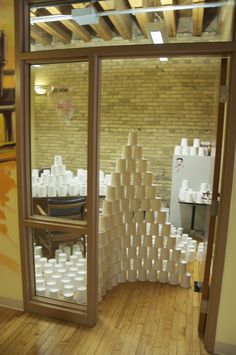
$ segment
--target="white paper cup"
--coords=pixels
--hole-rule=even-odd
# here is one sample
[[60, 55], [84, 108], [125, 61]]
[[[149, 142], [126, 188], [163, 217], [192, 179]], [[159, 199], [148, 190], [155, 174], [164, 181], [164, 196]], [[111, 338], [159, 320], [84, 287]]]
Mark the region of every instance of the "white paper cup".
[[157, 259], [158, 257], [158, 248], [155, 246], [151, 246], [149, 252], [149, 257], [152, 259]]
[[136, 259], [137, 255], [136, 247], [129, 247], [128, 250], [128, 258], [132, 259]]
[[193, 140], [193, 147], [199, 148], [200, 146], [200, 139], [196, 138]]
[[127, 186], [131, 185], [131, 173], [127, 172], [125, 173], [121, 173], [121, 184]]
[[164, 246], [164, 237], [162, 236], [156, 236], [155, 241], [155, 246], [158, 248], [163, 248]]
[[181, 279], [180, 286], [184, 288], [190, 288], [191, 286], [190, 284], [191, 274], [187, 272], [182, 274], [181, 275]]
[[132, 184], [135, 186], [140, 186], [142, 183], [142, 174], [139, 172], [134, 172], [132, 175]]
[[136, 282], [137, 280], [137, 271], [135, 270], [128, 270], [128, 281], [131, 282]]
[[116, 189], [116, 199], [119, 199], [117, 200], [125, 198], [125, 187], [123, 186], [117, 186]]
[[145, 235], [146, 233], [146, 223], [139, 223], [137, 227], [137, 234], [140, 235]]
[[52, 298], [59, 299], [60, 291], [61, 290], [57, 287], [51, 287], [49, 290], [49, 297]]
[[138, 160], [137, 161], [137, 172], [141, 172], [143, 173], [147, 171], [147, 159], [140, 159]]
[[125, 159], [132, 159], [132, 146], [130, 145], [124, 145], [122, 148], [122, 158]]
[[176, 263], [174, 261], [168, 260], [167, 262], [166, 269], [168, 272], [175, 273], [176, 271]]
[[150, 200], [149, 198], [145, 198], [141, 200], [140, 206], [140, 210], [143, 211], [149, 211], [150, 209]]
[[136, 146], [138, 142], [136, 141], [138, 141], [138, 137], [137, 132], [129, 132], [128, 139], [128, 145], [135, 146]]
[[79, 304], [86, 304], [87, 302], [87, 287], [83, 286], [77, 288], [76, 301]]
[[134, 173], [136, 170], [136, 163], [135, 159], [127, 159], [126, 162], [126, 171], [130, 173]]
[[146, 211], [145, 214], [145, 219], [146, 223], [154, 223], [155, 219], [154, 215], [154, 211]]
[[205, 156], [206, 155], [205, 152], [205, 147], [199, 147], [198, 150], [198, 156]]
[[[147, 189], [146, 193], [148, 198], [152, 199], [153, 201], [156, 197], [157, 193], [157, 186], [155, 185], [151, 185], [153, 186], [148, 186]], [[152, 200], [151, 202], [151, 209], [152, 207]]]
[[178, 285], [179, 283], [178, 278], [179, 280], [179, 276], [177, 272], [170, 272], [169, 277], [169, 283], [172, 285]]
[[182, 154], [182, 147], [177, 145], [176, 147], [175, 145], [174, 155], [178, 155], [177, 156]]
[[163, 260], [169, 260], [170, 256], [170, 254], [169, 249], [165, 248], [162, 248], [161, 250], [161, 254], [160, 258]]
[[135, 235], [133, 238], [133, 246], [140, 247], [141, 245], [141, 235]]
[[177, 267], [179, 275], [180, 274], [185, 274], [187, 271], [187, 261], [185, 260], [180, 260], [178, 263]]
[[140, 199], [136, 198], [132, 199], [130, 199], [129, 209], [132, 211], [136, 212], [139, 211]]
[[158, 278], [157, 280], [157, 271], [155, 270], [149, 270], [148, 276], [148, 280], [151, 282], [157, 282]]
[[143, 282], [147, 280], [147, 271], [143, 268], [141, 269], [139, 269], [138, 274], [138, 280]]
[[189, 154], [191, 156], [197, 156], [198, 154], [198, 148], [196, 147], [190, 147]]
[[174, 236], [169, 236], [167, 240], [167, 245], [165, 246], [169, 249], [175, 249], [176, 245], [176, 237]]
[[132, 149], [132, 155], [133, 159], [142, 159], [142, 147], [137, 145], [138, 146], [133, 146]]
[[167, 283], [168, 281], [168, 272], [166, 271], [161, 270], [163, 271], [159, 271], [159, 282], [163, 283]]
[[41, 296], [46, 296], [46, 287], [44, 286], [39, 286], [37, 287], [36, 288], [36, 295]]
[[168, 223], [163, 224], [162, 231], [162, 235], [166, 237], [169, 237], [171, 233], [171, 223], [168, 222]]
[[111, 201], [116, 200], [116, 190], [115, 186], [107, 186], [106, 191], [106, 200], [107, 200]]
[[167, 211], [165, 210], [161, 210], [158, 212], [158, 216], [157, 219], [158, 223], [163, 225], [164, 224], [166, 223], [167, 217]]
[[144, 199], [145, 197], [145, 186], [141, 185], [143, 186], [140, 185], [139, 187], [138, 184], [135, 188], [135, 197], [139, 199]]
[[158, 236], [159, 234], [159, 224], [157, 223], [152, 223], [150, 227], [150, 234], [155, 235], [153, 236]]
[[153, 174], [150, 172], [144, 172], [143, 175], [143, 184], [146, 186], [151, 186], [153, 181]]
[[129, 199], [133, 199], [135, 196], [135, 190], [134, 186], [125, 186], [125, 197]]
[[128, 223], [127, 226], [127, 235], [135, 235], [136, 233], [136, 224], [134, 223]]
[[140, 258], [136, 258], [138, 259], [134, 259], [133, 262], [133, 269], [138, 270], [142, 268], [142, 259]]
[[156, 259], [158, 260], [154, 260], [153, 267], [154, 270], [161, 271], [163, 270], [163, 263], [161, 259]]
[[116, 171], [121, 173], [126, 172], [126, 159], [117, 159], [116, 162]]
[[152, 235], [144, 235], [143, 244], [143, 245], [147, 247], [151, 247], [152, 245]]
[[147, 258], [147, 247], [143, 246], [141, 246], [138, 251], [138, 258], [144, 259]]
[[111, 177], [111, 186], [120, 186], [121, 182], [121, 174], [118, 172], [112, 172]]
[[123, 283], [126, 282], [126, 271], [121, 271], [118, 275], [118, 281], [119, 283]]
[[143, 223], [144, 219], [144, 212], [142, 211], [137, 211], [139, 212], [134, 212], [134, 222], [137, 223]]
[[152, 268], [152, 259], [150, 258], [145, 258], [144, 261], [144, 268], [147, 270], [151, 270]]
[[187, 147], [188, 145], [188, 139], [186, 138], [181, 138], [181, 147]]
[[120, 202], [120, 211], [123, 212], [129, 211], [129, 199], [125, 198], [127, 199], [121, 199]]

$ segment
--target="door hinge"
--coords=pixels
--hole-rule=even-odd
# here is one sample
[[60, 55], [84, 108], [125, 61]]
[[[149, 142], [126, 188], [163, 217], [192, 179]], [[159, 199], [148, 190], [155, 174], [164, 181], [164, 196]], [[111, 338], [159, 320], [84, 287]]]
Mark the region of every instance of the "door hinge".
[[202, 300], [201, 302], [200, 313], [207, 314], [208, 312], [208, 300]]
[[226, 103], [228, 102], [229, 90], [228, 86], [222, 86], [224, 85], [220, 86], [220, 103]]
[[215, 200], [212, 200], [211, 209], [211, 216], [215, 217], [218, 216], [219, 205], [219, 201]]

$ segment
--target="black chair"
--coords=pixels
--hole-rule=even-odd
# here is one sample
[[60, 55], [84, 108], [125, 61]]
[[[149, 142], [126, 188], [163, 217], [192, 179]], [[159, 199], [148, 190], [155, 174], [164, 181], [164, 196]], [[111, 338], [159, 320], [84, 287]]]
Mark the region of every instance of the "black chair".
[[[71, 197], [63, 198], [57, 197], [59, 198], [49, 198], [47, 207], [48, 213], [45, 212], [40, 205], [37, 205], [37, 208], [41, 215], [55, 217], [66, 218], [80, 220], [85, 220], [86, 216], [86, 197]], [[49, 257], [53, 257], [53, 244], [57, 242], [57, 246], [61, 242], [75, 242], [78, 240], [82, 241], [83, 251], [84, 258], [86, 255], [86, 235], [79, 235], [72, 233], [63, 233], [56, 231], [51, 231], [47, 230], [39, 234], [39, 241], [48, 251]]]

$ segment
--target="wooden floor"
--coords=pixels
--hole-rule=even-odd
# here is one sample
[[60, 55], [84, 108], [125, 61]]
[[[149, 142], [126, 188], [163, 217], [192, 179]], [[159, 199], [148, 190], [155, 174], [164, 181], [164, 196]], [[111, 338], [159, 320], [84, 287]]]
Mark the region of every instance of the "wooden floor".
[[[125, 354], [129, 355], [136, 354], [142, 355], [146, 354], [165, 355], [190, 355], [207, 354], [197, 332], [197, 328], [199, 313], [199, 303], [200, 295], [191, 290], [158, 283], [134, 283], [120, 284], [109, 293], [99, 307], [99, 320], [95, 327], [91, 328], [80, 326], [3, 308], [0, 307], [0, 354], [18, 355], [29, 354], [97, 354], [101, 355], [120, 354]], [[196, 264], [191, 266], [194, 270], [193, 280], [198, 273], [198, 266]]]

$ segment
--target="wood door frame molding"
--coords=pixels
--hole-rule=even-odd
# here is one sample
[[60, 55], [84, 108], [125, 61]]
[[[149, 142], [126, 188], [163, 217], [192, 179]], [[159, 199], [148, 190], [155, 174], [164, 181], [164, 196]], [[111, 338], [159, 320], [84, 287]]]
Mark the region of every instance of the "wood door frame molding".
[[[166, 56], [227, 56], [231, 56], [230, 71], [230, 99], [228, 105], [225, 146], [223, 168], [221, 205], [219, 213], [216, 238], [215, 261], [213, 266], [212, 283], [209, 301], [209, 310], [207, 319], [205, 337], [204, 341], [208, 350], [212, 352], [214, 348], [218, 311], [220, 299], [228, 228], [233, 175], [236, 134], [236, 125], [234, 117], [236, 117], [236, 103], [233, 99], [236, 94], [236, 21], [234, 21], [234, 34], [232, 42], [189, 43], [165, 44], [161, 46], [149, 45], [122, 46], [66, 49], [62, 50], [34, 52], [29, 52], [29, 23], [26, 17], [28, 4], [52, 2], [49, 0], [15, 0], [16, 22], [16, 94], [17, 106], [16, 113], [18, 118], [17, 129], [18, 142], [17, 147], [18, 175], [18, 193], [20, 216], [20, 223], [21, 236], [26, 231], [23, 221], [26, 217], [29, 204], [29, 193], [21, 171], [22, 167], [30, 169], [25, 160], [25, 151], [28, 147], [23, 145], [23, 139], [28, 128], [24, 118], [29, 110], [26, 92], [29, 94], [29, 83], [26, 79], [25, 67], [26, 63], [35, 64], [76, 61], [83, 60], [86, 56], [89, 60], [92, 75], [88, 81], [96, 85], [89, 97], [90, 107], [89, 115], [95, 125], [90, 133], [95, 140], [95, 144], [90, 147], [89, 156], [93, 157], [94, 161], [88, 160], [89, 166], [94, 170], [98, 166], [96, 162], [99, 144], [98, 134], [99, 126], [99, 104], [97, 100], [100, 94], [99, 81], [99, 63], [101, 59], [126, 58], [138, 58]], [[90, 207], [97, 202], [97, 176], [91, 183], [90, 190], [92, 194], [89, 201]], [[21, 247], [23, 269], [30, 266], [29, 259], [25, 250], [27, 246], [21, 237]], [[95, 235], [90, 250], [91, 256], [97, 260]], [[29, 294], [29, 286], [24, 274], [23, 281], [25, 294]], [[94, 279], [94, 291], [97, 284], [97, 264], [95, 275], [88, 275]], [[93, 210], [91, 214], [96, 229], [98, 222]], [[96, 299], [89, 300], [96, 303]], [[236, 12], [234, 9], [234, 20]], [[95, 320], [97, 315], [93, 315]]]

